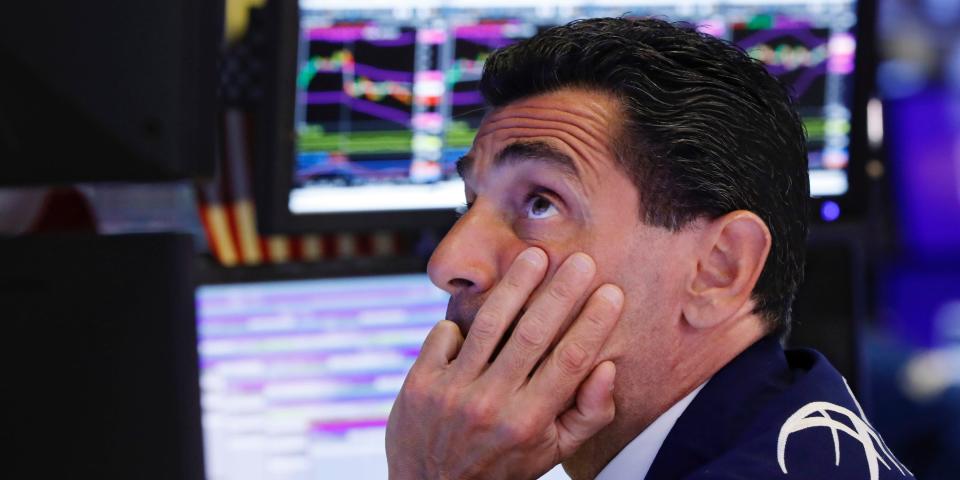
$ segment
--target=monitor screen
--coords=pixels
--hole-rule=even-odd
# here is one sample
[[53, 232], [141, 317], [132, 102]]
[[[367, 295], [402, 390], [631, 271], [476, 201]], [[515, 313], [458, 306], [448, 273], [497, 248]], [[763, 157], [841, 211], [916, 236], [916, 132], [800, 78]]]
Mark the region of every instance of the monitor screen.
[[[426, 274], [364, 276], [314, 280], [285, 280], [200, 286], [196, 294], [202, 419], [207, 480], [284, 480], [333, 479], [380, 480], [388, 477], [385, 449], [385, 429], [390, 409], [428, 331], [445, 316], [448, 294], [433, 286]], [[568, 479], [559, 466], [546, 474], [541, 480]]]
[[433, 286], [425, 274], [413, 274], [314, 280], [292, 280], [202, 286], [197, 290], [198, 334], [200, 359], [202, 420], [208, 480], [340, 478], [369, 479], [388, 478], [383, 437], [389, 411], [429, 329], [445, 315], [447, 294]]
[[728, 2], [705, 0], [656, 1], [580, 0], [557, 2], [542, 0], [479, 1], [467, 0], [444, 2], [403, 0], [367, 2], [340, 0], [300, 0], [295, 107], [292, 111], [295, 136], [295, 157], [285, 203], [291, 215], [413, 211], [452, 209], [463, 204], [463, 187], [453, 165], [468, 150], [485, 111], [478, 85], [484, 62], [492, 50], [532, 36], [540, 30], [578, 18], [604, 16], [657, 16], [697, 24], [702, 31], [732, 41], [767, 65], [770, 71], [793, 88], [809, 137], [811, 193], [816, 197], [840, 197], [849, 190], [848, 171], [853, 104], [853, 78], [856, 48], [857, 2], [853, 0], [739, 0]]

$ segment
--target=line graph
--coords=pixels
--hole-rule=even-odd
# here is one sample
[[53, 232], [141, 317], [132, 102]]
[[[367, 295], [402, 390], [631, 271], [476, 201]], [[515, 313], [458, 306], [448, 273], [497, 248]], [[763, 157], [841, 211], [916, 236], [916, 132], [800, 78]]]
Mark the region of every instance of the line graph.
[[379, 104], [376, 102], [350, 96], [346, 92], [338, 91], [331, 92], [310, 92], [305, 95], [306, 103], [310, 105], [333, 105], [344, 106], [373, 117], [393, 123], [404, 128], [409, 128], [411, 121], [411, 117], [410, 112]]
[[315, 76], [319, 73], [338, 73], [347, 70], [353, 70], [355, 66], [355, 62], [352, 54], [349, 50], [341, 49], [334, 52], [328, 56], [315, 56], [309, 59], [302, 65], [298, 76], [297, 85], [301, 90], [307, 89]]
[[387, 27], [371, 22], [310, 28], [304, 31], [307, 54], [298, 74], [299, 97], [305, 111], [306, 125], [319, 125], [324, 131], [349, 133], [359, 131], [405, 129], [411, 126], [414, 77], [415, 29]]
[[463, 81], [476, 81], [480, 79], [486, 59], [489, 57], [489, 52], [478, 53], [474, 58], [460, 58], [454, 59], [446, 73], [446, 83], [450, 85]]
[[822, 107], [825, 100], [825, 77], [829, 60], [829, 51], [828, 46], [829, 30], [824, 28], [811, 28], [793, 27], [791, 28], [745, 29], [735, 29], [733, 33], [734, 42], [749, 53], [754, 58], [763, 62], [769, 72], [783, 81], [791, 87], [800, 106], [813, 106]]
[[389, 96], [405, 105], [411, 105], [413, 96], [412, 84], [408, 82], [397, 82], [389, 81], [377, 82], [373, 81], [368, 78], [362, 76], [356, 78], [352, 81], [344, 84], [344, 92], [354, 98], [364, 98], [371, 101], [378, 102]]
[[453, 58], [445, 75], [445, 81], [450, 92], [451, 116], [457, 122], [464, 122], [469, 129], [476, 129], [483, 117], [483, 98], [479, 91], [479, 85], [484, 65], [493, 50], [513, 44], [536, 33], [537, 27], [531, 23], [515, 20], [505, 20], [496, 22], [461, 25], [453, 29]]
[[[297, 167], [294, 179], [323, 178], [348, 179], [350, 184], [402, 179], [410, 162], [414, 102], [416, 29], [385, 27], [372, 21], [359, 24], [338, 25], [306, 29], [303, 34], [304, 50], [297, 78], [297, 102], [302, 112], [297, 144], [300, 160], [313, 159]], [[394, 166], [388, 169], [382, 166], [388, 163]]]
[[415, 77], [412, 71], [392, 70], [356, 62], [352, 53], [348, 50], [339, 50], [328, 56], [315, 56], [306, 61], [301, 68], [298, 78], [298, 87], [302, 89], [308, 88], [310, 83], [317, 74], [328, 73], [339, 74], [343, 72], [349, 72], [364, 76], [370, 79], [411, 83]]
[[813, 68], [826, 61], [828, 53], [827, 46], [823, 44], [811, 49], [801, 45], [794, 46], [783, 44], [773, 46], [766, 44], [759, 44], [747, 50], [750, 56], [763, 62], [771, 72], [777, 75], [800, 68]]

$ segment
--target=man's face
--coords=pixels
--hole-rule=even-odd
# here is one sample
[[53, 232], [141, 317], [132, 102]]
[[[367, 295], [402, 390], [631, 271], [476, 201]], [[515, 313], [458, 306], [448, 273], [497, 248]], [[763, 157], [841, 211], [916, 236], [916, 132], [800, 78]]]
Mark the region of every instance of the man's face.
[[[451, 294], [447, 315], [466, 335], [478, 309], [520, 252], [531, 245], [543, 249], [549, 257], [548, 281], [565, 258], [579, 250], [593, 257], [598, 268], [593, 289], [605, 282], [618, 285], [625, 293], [624, 314], [600, 356], [626, 366], [650, 369], [644, 384], [666, 372], [676, 357], [670, 349], [673, 327], [678, 327], [684, 279], [694, 267], [690, 267], [690, 240], [683, 234], [644, 224], [641, 220], [638, 189], [616, 160], [613, 140], [620, 134], [622, 112], [616, 100], [600, 93], [567, 89], [518, 101], [492, 112], [483, 122], [470, 152], [461, 161], [469, 209], [437, 247], [427, 269], [434, 283]], [[542, 292], [542, 285], [531, 298]]]

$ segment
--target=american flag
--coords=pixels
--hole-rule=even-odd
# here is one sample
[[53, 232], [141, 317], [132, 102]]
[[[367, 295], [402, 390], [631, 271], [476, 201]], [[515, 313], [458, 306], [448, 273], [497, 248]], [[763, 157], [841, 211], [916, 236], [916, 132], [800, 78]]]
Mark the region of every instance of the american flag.
[[262, 96], [259, 80], [262, 69], [262, 35], [258, 34], [259, 24], [258, 10], [252, 10], [247, 34], [227, 48], [221, 61], [221, 96], [223, 108], [220, 117], [220, 136], [217, 175], [213, 180], [199, 183], [197, 189], [200, 217], [213, 255], [222, 265], [229, 266], [318, 261], [326, 259], [365, 256], [394, 256], [404, 253], [410, 243], [402, 232], [382, 231], [367, 233], [342, 232], [319, 235], [263, 235], [258, 232], [253, 184], [254, 111]]

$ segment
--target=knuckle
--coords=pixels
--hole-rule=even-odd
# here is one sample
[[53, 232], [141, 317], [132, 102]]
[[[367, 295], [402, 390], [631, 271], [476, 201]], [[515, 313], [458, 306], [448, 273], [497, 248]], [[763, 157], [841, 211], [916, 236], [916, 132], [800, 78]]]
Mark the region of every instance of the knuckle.
[[499, 315], [494, 309], [485, 308], [478, 312], [470, 329], [469, 334], [481, 340], [491, 340], [496, 336], [498, 331]]
[[576, 343], [568, 343], [557, 350], [557, 361], [560, 368], [567, 374], [576, 374], [580, 373], [585, 369], [589, 355], [586, 349]]
[[468, 402], [462, 405], [460, 409], [460, 416], [465, 423], [474, 427], [484, 427], [489, 425], [493, 422], [496, 412], [491, 401], [486, 396], [481, 396], [472, 399]]
[[409, 398], [414, 399], [422, 397], [426, 390], [427, 383], [421, 379], [421, 376], [415, 371], [411, 371], [404, 380], [403, 386], [401, 388], [401, 394]]
[[613, 309], [607, 305], [603, 304], [604, 305], [589, 305], [583, 312], [583, 318], [588, 324], [601, 330], [605, 330], [615, 317]]
[[548, 290], [548, 294], [556, 301], [560, 301], [562, 302], [572, 300], [576, 295], [574, 286], [570, 282], [558, 280], [551, 284]]
[[461, 409], [459, 396], [456, 394], [457, 390], [452, 388], [442, 392], [438, 392], [430, 397], [432, 401], [428, 404], [429, 408], [437, 412], [440, 412], [443, 417], [448, 417], [452, 415], [457, 415]]
[[521, 290], [524, 286], [524, 280], [521, 275], [511, 271], [504, 278], [502, 282], [507, 289], [511, 291]]
[[520, 347], [526, 350], [532, 350], [540, 347], [546, 342], [546, 332], [544, 332], [543, 323], [535, 315], [531, 315], [524, 318], [517, 326], [513, 335]]
[[444, 394], [440, 390], [431, 387], [429, 383], [417, 376], [409, 375], [402, 389], [401, 397], [405, 403], [413, 405], [434, 408], [444, 403]]
[[530, 441], [534, 436], [534, 432], [531, 423], [524, 418], [518, 418], [503, 426], [501, 433], [507, 445], [512, 445], [516, 446], [523, 445]]

